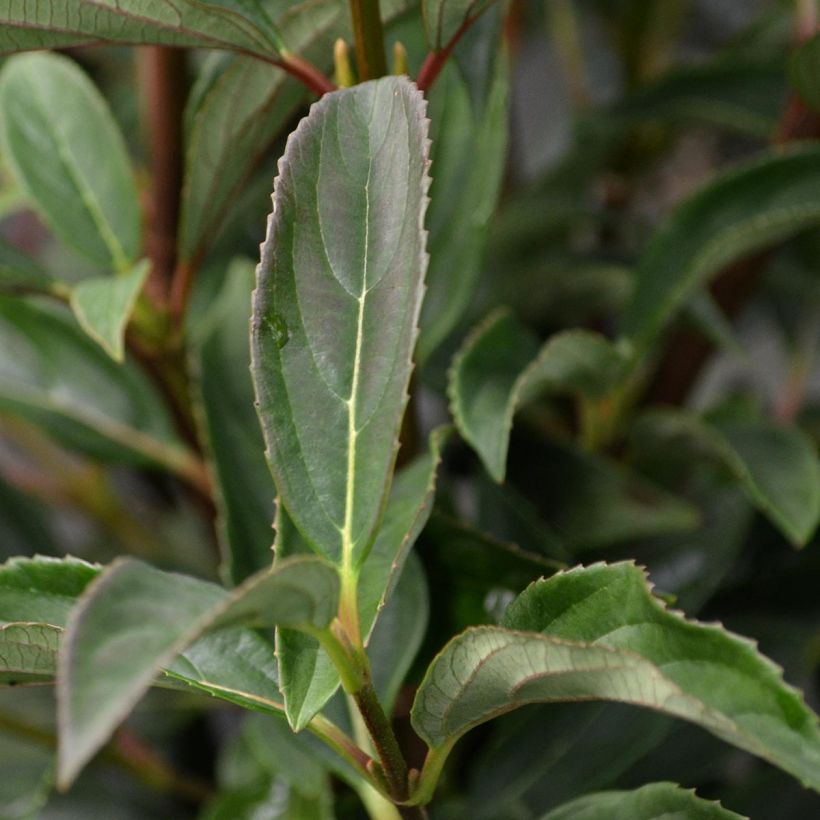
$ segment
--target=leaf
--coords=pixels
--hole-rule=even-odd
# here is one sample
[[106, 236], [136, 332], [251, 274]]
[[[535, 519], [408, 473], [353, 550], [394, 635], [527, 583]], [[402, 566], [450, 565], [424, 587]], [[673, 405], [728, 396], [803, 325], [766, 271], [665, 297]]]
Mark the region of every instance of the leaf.
[[[371, 640], [381, 614], [401, 577], [410, 550], [430, 516], [435, 490], [436, 474], [441, 458], [441, 449], [448, 434], [448, 428], [440, 428], [431, 434], [429, 452], [418, 457], [398, 473], [393, 484], [376, 540], [370, 554], [360, 570], [358, 586], [359, 621], [366, 647]], [[295, 731], [299, 731], [322, 709], [338, 688], [340, 681], [337, 671], [315, 638], [303, 633], [280, 628], [277, 632], [277, 650], [281, 685], [288, 719]], [[280, 507], [277, 522], [276, 554], [280, 557], [308, 552], [310, 548], [301, 540], [291, 521]], [[423, 596], [416, 585], [417, 601]]]
[[255, 576], [233, 593], [194, 578], [163, 572], [131, 559], [115, 562], [90, 585], [69, 617], [60, 656], [58, 682], [58, 710], [60, 725], [58, 777], [63, 785], [71, 782], [85, 763], [106, 740], [152, 682], [158, 672], [208, 629], [239, 624], [256, 627], [270, 627], [278, 624], [317, 629], [325, 628], [337, 611], [338, 573], [318, 558], [297, 558], [281, 563], [276, 569]]
[[25, 683], [53, 682], [56, 670], [56, 660], [60, 630], [47, 624], [22, 622], [0, 625], [0, 685], [16, 685]]
[[0, 237], [0, 292], [32, 291], [36, 292], [43, 291], [48, 292], [53, 288], [54, 282], [51, 276], [30, 257], [15, 248]]
[[218, 528], [222, 558], [222, 572], [228, 582], [234, 584], [272, 563], [273, 523], [275, 489], [264, 454], [264, 443], [253, 403], [253, 388], [249, 372], [250, 352], [248, 334], [248, 318], [250, 314], [253, 265], [238, 259], [229, 266], [224, 286], [212, 310], [198, 327], [192, 368], [196, 373], [195, 385], [200, 410], [198, 414], [215, 480], [215, 500], [219, 511]]
[[[38, 46], [53, 47], [69, 44], [108, 41], [138, 44], [159, 44], [194, 47], [218, 47], [240, 50], [268, 57], [277, 53], [279, 42], [277, 30], [263, 4], [246, 0], [179, 0], [173, 4], [160, 0], [50, 0], [48, 6], [4, 0], [0, 3], [0, 28], [44, 29], [55, 34], [54, 42], [44, 37]], [[13, 34], [7, 37], [14, 43]]]
[[398, 433], [406, 398], [426, 261], [422, 224], [427, 186], [427, 144], [423, 97], [406, 78], [390, 77], [324, 96], [288, 140], [274, 194], [274, 212], [270, 219], [255, 291], [252, 339], [252, 367], [269, 459], [281, 502], [311, 547], [350, 568], [363, 559], [370, 547], [389, 489]]
[[102, 269], [124, 272], [136, 261], [141, 245], [141, 227], [136, 187], [123, 139], [103, 98], [80, 68], [67, 58], [48, 53], [33, 53], [9, 58], [0, 74], [0, 131], [6, 155], [16, 179], [40, 214], [61, 239], [81, 252]]
[[[198, 639], [163, 670], [166, 677], [158, 681], [159, 685], [196, 689], [230, 702], [261, 711], [277, 714], [282, 710], [277, 684], [276, 665], [271, 645], [249, 629], [225, 628]], [[62, 631], [70, 612], [88, 585], [99, 573], [99, 567], [71, 557], [61, 559], [39, 556], [32, 558], [14, 558], [0, 566], [0, 625], [18, 621], [26, 621], [43, 629]], [[35, 673], [36, 667], [32, 665], [26, 668], [29, 674]]]
[[583, 330], [570, 330], [554, 335], [539, 351], [536, 338], [504, 309], [493, 312], [473, 331], [454, 358], [448, 377], [448, 389], [451, 411], [461, 434], [476, 450], [489, 473], [498, 483], [504, 480], [510, 432], [515, 411], [527, 398], [538, 392], [567, 393], [600, 398], [619, 381], [625, 370], [625, 359], [614, 346], [599, 334]]
[[820, 469], [814, 444], [801, 430], [764, 421], [747, 420], [710, 423], [690, 413], [672, 410], [657, 410], [643, 415], [633, 428], [633, 440], [642, 448], [663, 444], [668, 451], [696, 453], [720, 464], [734, 476], [752, 503], [796, 546], [803, 546], [810, 540], [820, 521]]
[[431, 197], [428, 218], [430, 260], [417, 357], [420, 363], [425, 363], [456, 327], [475, 295], [490, 226], [498, 201], [507, 154], [508, 130], [509, 65], [505, 57], [499, 54], [484, 101], [471, 99], [469, 86], [455, 66], [447, 66], [429, 93], [432, 147], [431, 160], [436, 170], [430, 192]]
[[673, 817], [679, 817], [688, 820], [743, 820], [740, 815], [722, 808], [719, 803], [701, 799], [693, 792], [671, 783], [654, 783], [632, 791], [612, 791], [586, 795], [561, 806], [543, 816], [542, 820], [662, 820]]
[[65, 313], [23, 299], [0, 296], [0, 409], [34, 422], [63, 443], [99, 458], [145, 464], [161, 464], [174, 471], [189, 474], [197, 469], [192, 456], [178, 440], [164, 404], [142, 372], [129, 363], [118, 365], [81, 331]]
[[773, 763], [815, 789], [820, 789], [820, 734], [816, 717], [805, 705], [798, 691], [783, 683], [781, 670], [757, 652], [752, 643], [719, 627], [686, 620], [678, 613], [671, 612], [652, 594], [643, 572], [630, 562], [573, 569], [532, 585], [510, 605], [502, 627], [476, 627], [454, 638], [435, 659], [419, 689], [412, 712], [413, 727], [430, 746], [445, 753], [464, 732], [486, 720], [527, 703], [590, 699], [603, 699], [644, 706], [694, 722], [720, 738]]
[[820, 221], [820, 187], [816, 184], [820, 169], [820, 148], [807, 144], [789, 149], [778, 149], [715, 179], [679, 206], [650, 240], [639, 262], [635, 289], [624, 318], [624, 332], [641, 348], [647, 347], [673, 315], [705, 281], [732, 261], [783, 240]]
[[142, 260], [128, 271], [120, 275], [88, 278], [82, 281], [71, 290], [70, 304], [82, 328], [93, 339], [117, 362], [124, 362], [124, 337], [127, 324], [151, 267], [149, 260]]
[[818, 73], [820, 66], [820, 36], [816, 34], [804, 42], [800, 46], [793, 54], [789, 66], [789, 79], [799, 94], [801, 99], [814, 111], [820, 110], [820, 88], [817, 81]]

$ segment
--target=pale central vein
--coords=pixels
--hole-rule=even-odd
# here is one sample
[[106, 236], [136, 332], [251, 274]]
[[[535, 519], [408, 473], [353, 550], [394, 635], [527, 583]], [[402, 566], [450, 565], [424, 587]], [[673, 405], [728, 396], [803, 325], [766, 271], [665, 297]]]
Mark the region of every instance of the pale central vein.
[[369, 243], [369, 215], [370, 207], [369, 188], [372, 169], [372, 153], [371, 155], [364, 189], [365, 197], [365, 219], [363, 265], [360, 296], [356, 298], [358, 302], [357, 331], [350, 398], [346, 402], [348, 409], [348, 443], [346, 489], [345, 515], [342, 533], [342, 549], [343, 563], [349, 567], [352, 558], [353, 536], [354, 477], [356, 472], [357, 416], [357, 397], [358, 393], [364, 330], [365, 299], [367, 292], [367, 274]]

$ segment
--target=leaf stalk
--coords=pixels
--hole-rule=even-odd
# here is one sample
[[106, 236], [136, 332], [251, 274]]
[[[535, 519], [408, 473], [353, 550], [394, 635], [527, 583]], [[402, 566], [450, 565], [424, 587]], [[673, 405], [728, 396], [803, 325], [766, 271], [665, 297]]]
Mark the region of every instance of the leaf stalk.
[[378, 0], [350, 0], [350, 4], [358, 71], [360, 81], [372, 80], [384, 76], [388, 73], [384, 41], [384, 33]]

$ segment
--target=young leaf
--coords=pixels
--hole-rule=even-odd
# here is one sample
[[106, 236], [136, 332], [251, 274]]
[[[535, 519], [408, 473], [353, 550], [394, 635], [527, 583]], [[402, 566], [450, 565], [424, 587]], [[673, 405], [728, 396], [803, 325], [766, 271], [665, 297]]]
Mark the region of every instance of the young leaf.
[[103, 98], [82, 70], [68, 58], [48, 53], [33, 53], [10, 58], [0, 74], [0, 131], [6, 155], [17, 180], [43, 218], [64, 241], [84, 254], [101, 269], [126, 272], [136, 260], [140, 249], [141, 231], [137, 192], [124, 141]]
[[743, 820], [742, 816], [722, 808], [719, 803], [698, 798], [694, 792], [671, 783], [654, 783], [632, 791], [612, 791], [586, 795], [563, 805], [543, 816], [542, 820], [660, 820], [664, 818], [679, 817], [688, 820]]
[[646, 447], [651, 441], [655, 447], [660, 443], [679, 452], [697, 453], [722, 465], [735, 477], [752, 503], [796, 546], [804, 546], [814, 533], [820, 520], [820, 469], [814, 444], [801, 430], [764, 421], [745, 421], [710, 423], [689, 413], [671, 410], [656, 410], [644, 415], [633, 428], [633, 438], [639, 446]]
[[820, 791], [820, 733], [815, 715], [807, 708], [798, 692], [783, 682], [781, 670], [757, 652], [753, 644], [716, 626], [686, 620], [653, 596], [642, 571], [631, 563], [576, 568], [532, 585], [510, 605], [502, 627], [480, 627], [469, 630], [452, 640], [433, 662], [417, 694], [412, 713], [413, 726], [441, 760], [455, 741], [471, 727], [526, 703], [588, 699], [604, 699], [644, 706], [694, 722], [726, 741], [769, 761]]
[[235, 584], [272, 563], [274, 503], [275, 489], [264, 454], [264, 442], [253, 405], [253, 388], [248, 367], [250, 360], [248, 327], [254, 271], [251, 263], [238, 259], [228, 268], [225, 284], [212, 309], [197, 328], [195, 349], [192, 357], [200, 419], [215, 480], [216, 502], [219, 511], [218, 530], [222, 555], [222, 572], [228, 584]]
[[682, 204], [651, 239], [639, 262], [636, 286], [624, 319], [624, 332], [642, 347], [648, 346], [670, 318], [709, 277], [734, 260], [789, 237], [820, 221], [820, 148], [808, 144], [787, 150], [780, 149], [719, 177]]
[[82, 281], [71, 290], [70, 304], [82, 328], [117, 362], [124, 361], [124, 338], [126, 327], [140, 292], [150, 271], [151, 266], [149, 260], [142, 260], [126, 272], [119, 275], [88, 278]]
[[476, 449], [489, 473], [498, 483], [504, 480], [510, 432], [515, 411], [527, 398], [541, 391], [576, 394], [599, 399], [619, 381], [625, 371], [625, 358], [613, 345], [600, 335], [585, 330], [570, 330], [555, 335], [539, 350], [534, 335], [504, 309], [493, 313], [472, 332], [454, 359], [449, 374], [448, 392], [451, 410], [461, 435]]
[[495, 213], [507, 155], [508, 125], [509, 65], [505, 55], [496, 55], [494, 75], [483, 99], [473, 99], [466, 81], [454, 65], [447, 66], [429, 93], [433, 166], [436, 170], [430, 191], [431, 198], [428, 216], [430, 263], [426, 281], [427, 285], [420, 322], [421, 328], [417, 354], [419, 362], [424, 363], [455, 328], [475, 295], [491, 221]]
[[290, 137], [281, 164], [254, 299], [252, 360], [261, 420], [280, 500], [312, 548], [349, 567], [362, 560], [369, 548], [387, 496], [410, 373], [426, 260], [422, 223], [427, 193], [427, 132], [422, 95], [406, 78], [390, 77], [324, 96]]
[[[441, 428], [431, 435], [429, 452], [417, 458], [398, 473], [394, 482], [374, 546], [360, 571], [358, 588], [359, 618], [365, 645], [369, 645], [380, 616], [402, 574], [410, 550], [427, 521], [431, 511], [435, 491], [436, 473], [441, 457], [441, 448], [448, 433], [448, 428]], [[287, 714], [293, 728], [298, 731], [324, 706], [337, 689], [340, 682], [338, 674], [315, 638], [303, 633], [280, 628], [277, 632], [277, 648], [281, 684]], [[299, 539], [298, 533], [280, 506], [277, 522], [276, 552], [280, 557], [309, 551], [309, 547]]]
[[120, 459], [131, 462], [164, 465], [175, 471], [187, 474], [195, 470], [192, 457], [177, 439], [172, 422], [160, 398], [143, 373], [130, 364], [118, 365], [77, 327], [76, 322], [62, 312], [18, 298], [0, 296], [0, 408], [37, 424], [60, 441], [103, 460]]
[[77, 607], [70, 614], [60, 654], [58, 682], [58, 708], [60, 727], [58, 766], [60, 782], [69, 783], [148, 688], [158, 672], [207, 630], [241, 623], [255, 627], [271, 627], [278, 624], [315, 629], [325, 628], [337, 610], [339, 580], [336, 571], [318, 558], [295, 558], [251, 579], [233, 593], [189, 577], [162, 572], [134, 560], [117, 561], [89, 586]]
[[54, 33], [54, 41], [44, 35], [38, 46], [55, 48], [67, 44], [106, 41], [141, 44], [159, 44], [194, 47], [217, 47], [240, 50], [268, 57], [276, 53], [280, 43], [277, 30], [262, 4], [236, 0], [183, 0], [170, 4], [162, 0], [51, 0], [45, 5], [2, 0], [0, 4], [0, 28], [36, 29]]

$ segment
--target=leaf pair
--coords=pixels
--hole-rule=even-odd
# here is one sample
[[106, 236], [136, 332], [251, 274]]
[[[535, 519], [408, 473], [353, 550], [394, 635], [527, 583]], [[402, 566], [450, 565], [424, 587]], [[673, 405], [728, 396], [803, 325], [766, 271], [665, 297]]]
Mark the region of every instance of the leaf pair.
[[60, 289], [20, 254], [3, 253], [13, 273], [10, 284], [53, 293], [70, 292], [70, 303], [83, 329], [116, 360], [122, 362], [124, 330], [149, 271], [148, 262], [139, 260], [142, 238], [141, 221], [136, 185], [124, 141], [102, 96], [83, 72], [71, 60], [51, 54], [29, 54], [9, 59], [0, 76], [0, 132], [5, 154], [17, 180], [32, 205], [59, 238], [109, 275], [88, 277], [72, 288], [62, 283]]

